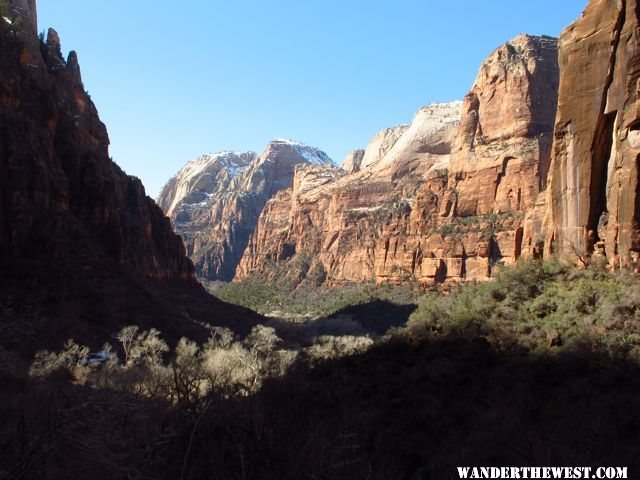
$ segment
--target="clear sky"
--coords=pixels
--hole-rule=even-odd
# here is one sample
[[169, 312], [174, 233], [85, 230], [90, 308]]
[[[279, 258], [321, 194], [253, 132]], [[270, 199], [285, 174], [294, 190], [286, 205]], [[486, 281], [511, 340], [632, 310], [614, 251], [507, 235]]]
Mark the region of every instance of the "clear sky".
[[110, 132], [112, 158], [128, 173], [140, 177], [152, 197], [183, 164], [201, 154], [223, 150], [252, 150], [260, 152], [273, 137], [291, 138], [321, 148], [339, 163], [351, 149], [364, 148], [372, 136], [383, 128], [410, 121], [417, 108], [430, 102], [462, 99], [471, 86], [482, 60], [501, 44], [521, 33], [556, 35], [581, 14], [588, 0], [210, 0], [38, 0], [40, 31], [53, 26], [61, 36], [63, 51], [77, 50], [85, 84]]

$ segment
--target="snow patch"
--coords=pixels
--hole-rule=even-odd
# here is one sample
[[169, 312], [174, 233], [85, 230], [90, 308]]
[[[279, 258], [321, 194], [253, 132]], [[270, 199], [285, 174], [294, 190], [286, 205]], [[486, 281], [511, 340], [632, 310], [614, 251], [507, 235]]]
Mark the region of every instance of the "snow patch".
[[272, 143], [278, 143], [288, 145], [295, 149], [297, 153], [301, 155], [309, 164], [320, 165], [328, 164], [335, 165], [335, 162], [324, 152], [316, 148], [293, 140], [282, 138], [275, 138]]
[[178, 173], [178, 177], [192, 177], [205, 170], [212, 164], [217, 163], [233, 177], [237, 176], [247, 170], [251, 161], [258, 155], [253, 152], [233, 151], [223, 151], [221, 152], [206, 154], [188, 162]]
[[[182, 202], [188, 205], [200, 204], [203, 199], [202, 193], [215, 187], [217, 183], [223, 184], [229, 182], [242, 175], [248, 170], [251, 164], [258, 156], [255, 152], [247, 151], [224, 151], [202, 155], [186, 163], [173, 178], [174, 190], [171, 202], [165, 212], [170, 217]], [[195, 199], [190, 203], [185, 200], [195, 194]], [[209, 181], [209, 186], [204, 185]]]

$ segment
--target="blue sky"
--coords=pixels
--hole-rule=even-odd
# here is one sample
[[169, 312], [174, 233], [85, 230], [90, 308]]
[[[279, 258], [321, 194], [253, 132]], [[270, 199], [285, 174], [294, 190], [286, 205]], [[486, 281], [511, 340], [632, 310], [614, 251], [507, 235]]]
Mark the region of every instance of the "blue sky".
[[365, 147], [372, 136], [383, 128], [410, 121], [417, 108], [431, 102], [461, 99], [470, 88], [482, 60], [503, 43], [521, 33], [556, 35], [581, 14], [588, 0], [493, 0], [486, 2], [467, 0], [367, 0], [208, 0], [136, 0], [39, 0], [39, 30], [54, 27], [60, 35], [64, 52], [77, 50], [86, 88], [91, 95], [110, 133], [112, 158], [128, 173], [141, 178], [151, 196], [187, 161], [203, 153], [225, 150], [262, 150], [273, 137], [291, 138], [321, 148], [339, 163], [349, 150]]

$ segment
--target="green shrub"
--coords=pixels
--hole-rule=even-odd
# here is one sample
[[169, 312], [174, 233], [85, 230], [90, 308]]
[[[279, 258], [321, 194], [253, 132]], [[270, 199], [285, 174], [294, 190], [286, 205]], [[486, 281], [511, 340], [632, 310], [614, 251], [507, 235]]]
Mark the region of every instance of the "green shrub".
[[225, 302], [243, 306], [263, 314], [271, 314], [283, 316], [291, 315], [328, 316], [350, 306], [366, 303], [377, 299], [388, 300], [397, 304], [406, 304], [413, 303], [417, 300], [413, 285], [394, 286], [390, 285], [377, 285], [372, 283], [356, 284], [350, 284], [338, 287], [319, 287], [311, 282], [304, 282], [294, 289], [286, 282], [279, 282], [269, 283], [264, 281], [251, 279], [240, 282], [227, 283], [210, 292]]
[[640, 287], [634, 277], [618, 278], [598, 266], [584, 270], [575, 270], [557, 262], [529, 261], [513, 267], [500, 268], [494, 282], [465, 285], [449, 296], [428, 293], [420, 302], [417, 309], [412, 315], [404, 332], [415, 339], [447, 335], [479, 335], [500, 348], [520, 348], [530, 351], [542, 351], [551, 348], [583, 348], [587, 345], [605, 347], [611, 354], [622, 351], [635, 356], [640, 352]]

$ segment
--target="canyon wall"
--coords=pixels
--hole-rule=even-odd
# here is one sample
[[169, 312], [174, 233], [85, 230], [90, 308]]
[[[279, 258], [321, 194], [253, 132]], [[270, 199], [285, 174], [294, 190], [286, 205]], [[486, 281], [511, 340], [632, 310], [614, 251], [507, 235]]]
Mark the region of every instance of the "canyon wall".
[[635, 0], [592, 0], [581, 17], [563, 32], [560, 41], [550, 37], [519, 36], [497, 49], [482, 64], [476, 80], [461, 105], [432, 105], [420, 110], [411, 124], [384, 129], [373, 138], [366, 150], [355, 150], [346, 157], [341, 169], [324, 166], [297, 167], [292, 188], [280, 190], [264, 207], [237, 268], [236, 279], [292, 277], [297, 283], [307, 280], [319, 283], [417, 281], [424, 284], [491, 278], [495, 264], [511, 264], [521, 257], [557, 256], [587, 265], [593, 257], [604, 257], [611, 268], [640, 269], [640, 203], [639, 194], [640, 123], [638, 110], [638, 21], [640, 6]]
[[640, 111], [638, 97], [640, 86], [640, 48], [638, 34], [640, 5], [634, 0], [592, 0], [581, 17], [562, 33], [560, 41], [560, 80], [559, 98], [546, 210], [546, 253], [586, 263], [590, 256], [604, 256], [611, 268], [638, 269], [640, 257], [640, 199], [638, 194], [640, 146]]
[[473, 87], [462, 103], [434, 104], [421, 109], [410, 124], [384, 130], [374, 137], [365, 152], [355, 151], [346, 158], [342, 170], [323, 167], [298, 167], [292, 189], [284, 190], [266, 204], [236, 273], [237, 280], [257, 277], [273, 280], [287, 274], [297, 282], [334, 283], [367, 281], [392, 282], [416, 281], [425, 284], [490, 278], [494, 263], [514, 263], [522, 255], [538, 255], [542, 221], [539, 214], [532, 215], [546, 181], [549, 165], [558, 86], [557, 41], [552, 38], [521, 35], [495, 51], [482, 65]]
[[422, 108], [415, 116], [411, 124], [383, 130], [373, 138], [360, 160], [358, 168], [346, 167], [342, 169], [322, 166], [298, 167], [292, 188], [282, 191], [266, 205], [237, 272], [237, 279], [253, 277], [278, 278], [284, 275], [295, 276], [297, 281], [308, 278], [320, 283], [327, 281], [332, 283], [372, 281], [376, 278], [376, 253], [379, 241], [389, 232], [409, 225], [410, 206], [426, 178], [434, 173], [438, 175], [442, 165], [448, 162], [450, 146], [459, 121], [460, 102], [449, 104], [435, 104]]
[[53, 245], [57, 233], [68, 234], [70, 217], [90, 229], [97, 242], [114, 260], [140, 275], [159, 280], [194, 282], [192, 263], [185, 257], [183, 247], [159, 208], [145, 194], [140, 181], [125, 174], [108, 157], [109, 140], [106, 129], [99, 119], [96, 109], [84, 89], [75, 52], [71, 52], [66, 60], [61, 56], [59, 37], [51, 29], [43, 46], [7, 37], [5, 23], [2, 57], [4, 68], [0, 88], [1, 125], [0, 180], [3, 195], [0, 237], [0, 258], [5, 264], [17, 257], [37, 256], [43, 254], [43, 245], [49, 254], [65, 256], [64, 245]]
[[[191, 320], [228, 323], [235, 312], [240, 317], [246, 314], [209, 297], [197, 283], [192, 262], [186, 257], [184, 247], [160, 208], [146, 195], [140, 180], [125, 174], [109, 157], [107, 131], [83, 85], [77, 55], [73, 52], [63, 59], [58, 34], [50, 28], [46, 40], [39, 41], [33, 23], [36, 17], [34, 1], [13, 1], [0, 20], [0, 205], [0, 324], [19, 324], [37, 333], [28, 337], [59, 341], [70, 337], [92, 341], [127, 323], [157, 327], [177, 336], [199, 330]], [[210, 314], [193, 313], [191, 317], [178, 299], [169, 306], [159, 292], [169, 288], [178, 289], [191, 306], [205, 305]]]

